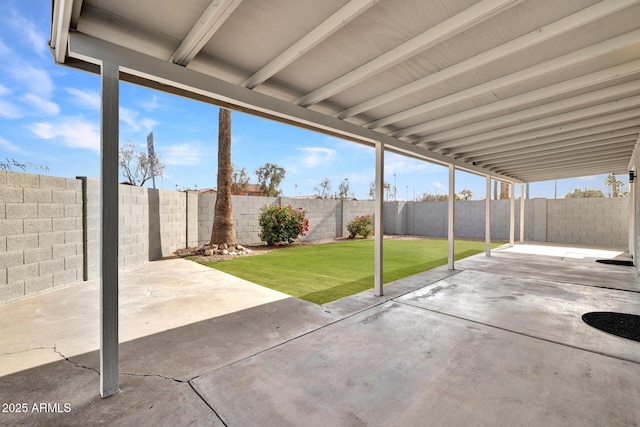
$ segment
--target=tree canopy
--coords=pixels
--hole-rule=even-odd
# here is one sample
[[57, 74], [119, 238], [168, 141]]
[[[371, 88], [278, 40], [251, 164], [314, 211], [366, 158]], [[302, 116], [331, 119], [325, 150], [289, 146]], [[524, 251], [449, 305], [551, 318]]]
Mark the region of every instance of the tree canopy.
[[255, 173], [263, 195], [271, 197], [278, 197], [281, 193], [279, 187], [285, 177], [286, 173], [285, 169], [275, 164], [267, 162], [255, 171]]

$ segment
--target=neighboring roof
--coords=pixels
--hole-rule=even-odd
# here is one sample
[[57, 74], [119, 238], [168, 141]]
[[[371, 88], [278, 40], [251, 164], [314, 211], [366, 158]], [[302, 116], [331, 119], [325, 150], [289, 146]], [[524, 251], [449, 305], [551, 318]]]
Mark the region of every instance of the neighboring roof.
[[302, 126], [367, 144], [384, 141], [386, 149], [517, 182], [626, 171], [640, 132], [640, 0], [447, 0], [243, 0], [54, 0], [51, 43], [56, 61], [95, 72], [102, 59], [120, 65], [123, 80]]

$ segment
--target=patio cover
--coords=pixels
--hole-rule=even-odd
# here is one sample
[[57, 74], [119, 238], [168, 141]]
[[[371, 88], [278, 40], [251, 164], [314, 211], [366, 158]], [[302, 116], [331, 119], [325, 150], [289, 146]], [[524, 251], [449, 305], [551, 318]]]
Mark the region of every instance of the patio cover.
[[[323, 132], [377, 147], [377, 188], [381, 191], [384, 150], [448, 165], [451, 178], [456, 168], [515, 183], [608, 173], [628, 172], [640, 129], [640, 0], [322, 0], [53, 0], [51, 47], [56, 63], [103, 74], [103, 181], [117, 182], [117, 81], [122, 80]], [[103, 188], [104, 206], [117, 210], [117, 185], [115, 196]], [[103, 243], [117, 235], [117, 223], [103, 232]], [[105, 272], [104, 265], [114, 265], [103, 260], [103, 280], [117, 280], [117, 272]], [[113, 384], [104, 386], [103, 394], [115, 393]], [[117, 254], [117, 246], [104, 251]]]

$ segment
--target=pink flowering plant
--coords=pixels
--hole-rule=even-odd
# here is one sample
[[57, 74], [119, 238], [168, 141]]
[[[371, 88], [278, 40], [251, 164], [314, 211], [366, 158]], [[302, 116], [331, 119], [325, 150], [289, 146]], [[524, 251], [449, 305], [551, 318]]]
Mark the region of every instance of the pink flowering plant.
[[266, 241], [268, 246], [278, 246], [281, 244], [290, 244], [300, 237], [305, 236], [309, 229], [309, 222], [306, 216], [306, 211], [301, 208], [294, 209], [290, 206], [266, 206], [260, 209], [259, 223], [260, 231], [259, 236], [261, 240]]
[[350, 233], [349, 238], [352, 239], [359, 235], [366, 239], [370, 235], [373, 233], [373, 218], [369, 215], [365, 215], [363, 216], [356, 216], [353, 220], [349, 221], [347, 225], [347, 229]]

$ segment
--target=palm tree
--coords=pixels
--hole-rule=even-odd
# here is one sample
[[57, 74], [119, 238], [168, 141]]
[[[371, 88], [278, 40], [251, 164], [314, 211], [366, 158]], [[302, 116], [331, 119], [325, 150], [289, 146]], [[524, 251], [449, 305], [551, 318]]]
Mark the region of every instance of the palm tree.
[[231, 148], [231, 111], [220, 107], [219, 116], [218, 157], [217, 188], [217, 194], [214, 212], [214, 217], [211, 240], [210, 244], [226, 244], [230, 246], [236, 246], [237, 244], [232, 211], [232, 206], [231, 193], [232, 187], [231, 183], [232, 179]]
[[610, 198], [612, 196], [615, 198], [619, 196], [618, 192], [620, 188], [624, 185], [623, 181], [619, 180], [617, 180], [616, 176], [612, 173], [605, 178], [604, 184], [608, 186], [610, 190], [609, 194]]

